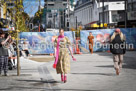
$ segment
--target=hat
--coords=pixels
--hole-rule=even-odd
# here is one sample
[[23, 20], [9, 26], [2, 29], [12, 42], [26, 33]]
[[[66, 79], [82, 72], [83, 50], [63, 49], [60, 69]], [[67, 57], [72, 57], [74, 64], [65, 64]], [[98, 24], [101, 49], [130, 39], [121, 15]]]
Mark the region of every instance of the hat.
[[116, 29], [115, 32], [120, 32], [120, 29]]

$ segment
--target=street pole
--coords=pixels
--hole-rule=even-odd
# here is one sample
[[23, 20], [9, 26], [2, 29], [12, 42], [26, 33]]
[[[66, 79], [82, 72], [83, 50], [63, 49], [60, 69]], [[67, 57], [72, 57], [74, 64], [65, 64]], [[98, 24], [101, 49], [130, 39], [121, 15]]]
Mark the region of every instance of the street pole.
[[64, 14], [63, 12], [64, 16], [64, 24], [63, 25], [65, 30], [65, 18], [66, 20], [65, 13], [65, 8], [64, 10]]
[[40, 33], [41, 21], [41, 0], [39, 0], [39, 5], [40, 15], [39, 26], [39, 31]]
[[45, 0], [45, 4], [44, 8], [45, 12], [45, 31], [46, 33], [47, 25], [47, 0]]
[[125, 28], [127, 28], [127, 0], [125, 0]]
[[101, 22], [100, 13], [99, 14], [99, 30], [100, 28]]
[[[19, 54], [20, 56], [19, 51], [19, 46], [18, 48], [19, 40], [19, 36], [18, 31], [19, 33], [18, 26], [16, 23], [16, 29], [17, 37], [16, 42], [17, 54], [17, 76], [20, 76], [20, 63]], [[18, 10], [17, 3], [18, 5], [18, 0], [16, 0], [16, 14]], [[16, 18], [16, 22], [18, 22], [17, 17]]]
[[19, 46], [18, 48], [19, 40], [19, 33], [18, 35], [19, 31], [17, 29], [17, 38], [16, 42], [17, 50], [17, 76], [20, 76], [20, 63], [19, 54], [20, 56], [19, 51]]
[[77, 15], [76, 17], [76, 39], [77, 37]]
[[102, 10], [103, 14], [102, 12], [103, 20], [102, 18], [103, 22], [103, 30], [104, 28], [104, 23], [105, 19], [104, 12], [104, 0], [102, 2]]
[[69, 4], [69, 0], [67, 0], [68, 11], [67, 20], [67, 29], [69, 32], [69, 15], [70, 11], [69, 8], [70, 10]]
[[55, 14], [56, 14], [54, 9], [54, 30], [55, 28]]

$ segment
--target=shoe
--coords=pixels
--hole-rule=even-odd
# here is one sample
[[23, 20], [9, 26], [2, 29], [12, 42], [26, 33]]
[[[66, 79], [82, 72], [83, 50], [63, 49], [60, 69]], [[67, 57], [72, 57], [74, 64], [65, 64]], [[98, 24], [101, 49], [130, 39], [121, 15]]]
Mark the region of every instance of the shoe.
[[116, 71], [116, 75], [119, 75], [119, 69], [117, 67]]
[[5, 72], [4, 76], [8, 76], [7, 72], [6, 74]]
[[67, 81], [67, 76], [64, 76], [64, 83], [68, 82]]
[[64, 77], [62, 73], [61, 76], [61, 81], [64, 82]]
[[12, 67], [15, 69], [18, 67], [14, 66]]

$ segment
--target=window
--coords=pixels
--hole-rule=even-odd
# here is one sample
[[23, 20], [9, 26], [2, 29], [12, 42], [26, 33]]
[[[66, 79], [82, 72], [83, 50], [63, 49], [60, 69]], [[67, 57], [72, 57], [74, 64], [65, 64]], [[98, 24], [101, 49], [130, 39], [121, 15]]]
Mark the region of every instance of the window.
[[134, 3], [133, 4], [133, 10], [136, 11], [136, 2]]
[[48, 4], [48, 6], [54, 6], [54, 4]]
[[112, 17], [112, 22], [118, 22], [119, 20], [119, 15], [117, 14], [113, 14]]
[[128, 11], [131, 11], [132, 9], [132, 4], [130, 2], [128, 5]]
[[52, 14], [49, 14], [49, 18], [52, 18]]

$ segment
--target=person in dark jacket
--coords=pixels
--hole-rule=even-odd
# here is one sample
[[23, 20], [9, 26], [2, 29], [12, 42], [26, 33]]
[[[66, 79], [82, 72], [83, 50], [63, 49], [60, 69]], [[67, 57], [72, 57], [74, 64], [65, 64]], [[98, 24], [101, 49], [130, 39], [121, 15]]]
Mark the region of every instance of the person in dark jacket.
[[110, 50], [113, 55], [114, 67], [116, 71], [116, 73], [118, 76], [122, 68], [123, 56], [126, 52], [126, 41], [125, 43], [126, 40], [125, 35], [120, 31], [121, 30], [117, 28], [116, 30], [115, 28], [115, 31], [111, 37], [110, 40]]
[[[8, 52], [7, 46], [8, 48], [9, 45], [7, 43], [10, 38], [11, 40], [11, 36], [9, 35], [5, 40], [5, 34], [1, 29], [0, 32], [0, 75], [1, 75], [3, 68], [4, 70], [4, 76], [9, 76], [7, 75], [8, 69], [8, 55], [9, 57]], [[6, 44], [7, 44], [7, 45], [6, 46]]]

